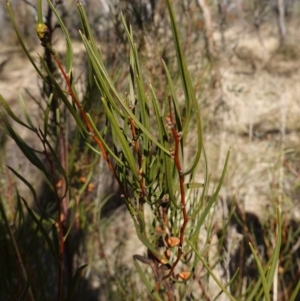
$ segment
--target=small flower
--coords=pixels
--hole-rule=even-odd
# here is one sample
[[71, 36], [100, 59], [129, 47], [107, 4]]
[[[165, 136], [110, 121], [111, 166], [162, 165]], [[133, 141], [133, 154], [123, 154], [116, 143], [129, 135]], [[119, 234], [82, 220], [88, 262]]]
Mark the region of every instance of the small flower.
[[166, 242], [167, 242], [168, 246], [170, 247], [174, 247], [179, 245], [180, 241], [181, 240], [177, 237], [169, 237]]
[[177, 278], [179, 278], [183, 280], [187, 280], [190, 276], [192, 274], [188, 271], [184, 271], [180, 272], [178, 275], [177, 273]]
[[165, 250], [164, 254], [167, 259], [170, 259], [171, 255], [171, 251], [168, 249], [166, 250]]

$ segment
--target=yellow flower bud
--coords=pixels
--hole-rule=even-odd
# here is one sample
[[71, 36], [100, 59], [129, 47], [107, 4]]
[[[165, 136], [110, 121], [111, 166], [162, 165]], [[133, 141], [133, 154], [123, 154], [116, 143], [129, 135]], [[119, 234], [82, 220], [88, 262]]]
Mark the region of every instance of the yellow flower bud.
[[42, 40], [44, 38], [46, 31], [47, 33], [48, 27], [43, 23], [39, 23], [37, 24], [36, 25], [36, 31], [39, 38], [40, 39]]

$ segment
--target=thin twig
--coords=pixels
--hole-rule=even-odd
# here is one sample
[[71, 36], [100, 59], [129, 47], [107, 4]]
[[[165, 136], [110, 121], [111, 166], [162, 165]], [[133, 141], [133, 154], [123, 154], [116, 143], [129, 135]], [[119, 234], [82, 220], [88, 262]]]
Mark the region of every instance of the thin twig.
[[180, 194], [180, 199], [183, 218], [183, 222], [180, 229], [180, 241], [178, 246], [178, 250], [177, 257], [174, 263], [173, 263], [169, 272], [164, 278], [165, 279], [171, 277], [176, 267], [180, 260], [183, 253], [182, 248], [183, 246], [185, 230], [188, 222], [188, 217], [186, 207], [185, 197], [184, 178], [181, 165], [179, 156], [180, 156], [179, 152], [180, 146], [181, 133], [179, 133], [175, 127], [175, 125], [172, 114], [171, 103], [169, 98], [169, 114], [166, 118], [167, 124], [173, 135], [175, 143], [175, 147], [173, 156], [175, 165], [179, 176]]

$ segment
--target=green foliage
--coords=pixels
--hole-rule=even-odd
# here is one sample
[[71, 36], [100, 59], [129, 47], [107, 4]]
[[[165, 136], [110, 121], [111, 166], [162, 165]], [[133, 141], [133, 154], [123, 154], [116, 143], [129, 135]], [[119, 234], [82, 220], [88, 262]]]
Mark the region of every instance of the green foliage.
[[[125, 96], [118, 90], [105, 65], [100, 48], [94, 37], [82, 4], [77, 4], [81, 26], [80, 37], [85, 48], [88, 65], [86, 95], [81, 100], [72, 75], [74, 60], [73, 45], [67, 29], [51, 1], [47, 0], [49, 6], [56, 17], [66, 41], [64, 64], [57, 54], [51, 42], [51, 34], [41, 18], [42, 1], [38, 1], [39, 19], [36, 29], [38, 36], [60, 72], [58, 77], [49, 66], [49, 58], [40, 57], [41, 68], [34, 62], [22, 39], [9, 4], [8, 9], [21, 46], [43, 81], [50, 87], [43, 116], [42, 126], [34, 124], [21, 96], [21, 102], [26, 122], [19, 119], [1, 96], [0, 101], [4, 109], [1, 114], [7, 132], [28, 159], [43, 175], [47, 188], [48, 195], [40, 203], [28, 179], [24, 178], [17, 170], [9, 169], [31, 189], [36, 208], [18, 194], [10, 221], [1, 200], [1, 230], [4, 234], [8, 254], [18, 254], [11, 267], [1, 261], [9, 276], [0, 275], [5, 286], [4, 293], [9, 295], [12, 287], [18, 279], [21, 286], [10, 299], [39, 300], [75, 300], [84, 295], [85, 272], [89, 267], [80, 261], [74, 268], [75, 255], [80, 256], [80, 231], [91, 235], [96, 233], [101, 249], [106, 224], [113, 223], [115, 215], [109, 220], [101, 219], [101, 211], [105, 203], [112, 202], [110, 198], [94, 199], [91, 205], [85, 199], [84, 193], [93, 174], [95, 165], [100, 161], [105, 162], [117, 183], [135, 228], [136, 235], [145, 248], [147, 255], [132, 254], [136, 270], [145, 286], [145, 292], [141, 293], [123, 279], [133, 280], [133, 274], [124, 274], [119, 280], [109, 272], [107, 277], [117, 288], [114, 293], [112, 288], [107, 294], [109, 299], [132, 300], [140, 298], [158, 300], [196, 300], [192, 287], [195, 273], [200, 263], [220, 288], [220, 295], [224, 294], [231, 300], [254, 300], [258, 298], [270, 300], [272, 285], [277, 272], [281, 243], [281, 214], [279, 209], [275, 249], [268, 262], [264, 267], [256, 252], [255, 246], [250, 245], [260, 277], [243, 298], [231, 295], [230, 286], [235, 280], [235, 275], [225, 284], [215, 275], [214, 267], [218, 262], [210, 263], [208, 259], [209, 240], [213, 233], [210, 216], [215, 206], [225, 175], [229, 160], [228, 152], [219, 182], [211, 189], [207, 160], [203, 144], [200, 111], [181, 45], [171, 1], [166, 0], [171, 23], [180, 81], [185, 96], [181, 99], [177, 96], [177, 89], [167, 65], [163, 62], [166, 77], [165, 98], [160, 100], [154, 88], [147, 80], [134, 40], [134, 34], [130, 26], [122, 19], [129, 46], [128, 85]], [[42, 150], [34, 149], [23, 140], [11, 124], [7, 116], [38, 137]], [[74, 151], [68, 154], [65, 140], [65, 110], [75, 120], [74, 142], [67, 145]], [[186, 141], [191, 134], [197, 137], [195, 152], [187, 156]], [[93, 105], [88, 97], [94, 93], [90, 89], [96, 89], [95, 106], [100, 109], [96, 113], [92, 109]], [[10, 270], [22, 270], [22, 280], [11, 274]], [[206, 231], [206, 243], [203, 247], [199, 241], [200, 234]], [[88, 161], [88, 167], [76, 169], [78, 161]], [[103, 252], [102, 257], [108, 272], [110, 260]], [[199, 169], [203, 174], [203, 183], [195, 180]], [[80, 176], [84, 176], [84, 184], [79, 183]], [[101, 112], [103, 121], [97, 117]], [[290, 299], [296, 298], [296, 292]]]

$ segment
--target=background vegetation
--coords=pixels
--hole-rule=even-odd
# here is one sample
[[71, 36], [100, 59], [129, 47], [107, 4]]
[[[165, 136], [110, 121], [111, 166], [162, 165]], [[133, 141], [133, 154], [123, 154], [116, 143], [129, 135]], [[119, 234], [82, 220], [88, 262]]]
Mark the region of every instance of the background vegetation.
[[[14, 51], [21, 48], [5, 7], [1, 12], [8, 31], [1, 32], [3, 45], [1, 71], [2, 130], [1, 232], [1, 299], [6, 300], [137, 300], [147, 299], [188, 300], [262, 300], [295, 300], [299, 299], [298, 160], [298, 64], [297, 27], [298, 1], [277, 1], [218, 1], [178, 1], [173, 3], [181, 43], [172, 36], [172, 25], [165, 2], [128, 1], [120, 2], [89, 1], [85, 5], [88, 18], [74, 2], [56, 3], [57, 15], [43, 2], [44, 15], [50, 31], [48, 36], [40, 35], [44, 48], [35, 35], [37, 11], [36, 4], [10, 2], [9, 8], [15, 17], [17, 28], [42, 78], [38, 79], [29, 64], [25, 65], [25, 58], [19, 60], [24, 67], [19, 77], [29, 79], [19, 101], [15, 92], [19, 89]], [[200, 103], [203, 132], [195, 129], [199, 119], [193, 97]], [[197, 217], [187, 223], [183, 207], [177, 205], [184, 200], [188, 203], [188, 215]], [[232, 154], [228, 165], [226, 178], [221, 177], [230, 145]], [[200, 149], [203, 155], [198, 166], [190, 165]], [[182, 175], [181, 166], [192, 166], [190, 176]], [[179, 264], [172, 270], [182, 246], [183, 254]], [[186, 60], [191, 77], [191, 83], [184, 65]], [[138, 122], [152, 131], [145, 131]], [[128, 25], [132, 24], [133, 38]], [[121, 10], [126, 21], [121, 21]], [[66, 36], [72, 37], [65, 45]], [[180, 44], [185, 58], [180, 55]], [[184, 229], [184, 240], [179, 236]], [[23, 155], [17, 152], [15, 142]], [[101, 53], [96, 49], [99, 41]], [[189, 101], [192, 109], [189, 116]]]

